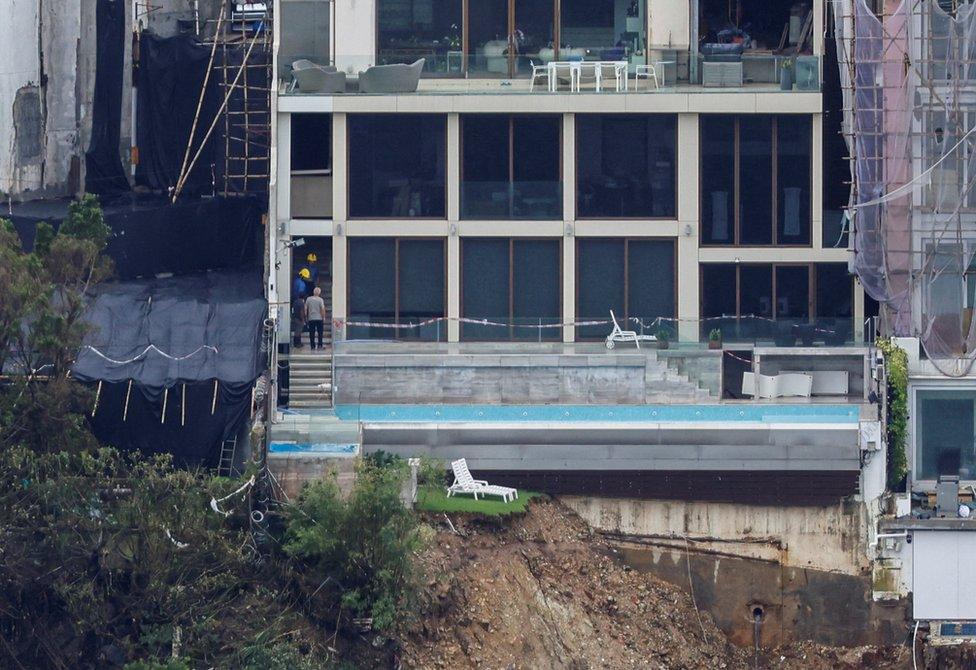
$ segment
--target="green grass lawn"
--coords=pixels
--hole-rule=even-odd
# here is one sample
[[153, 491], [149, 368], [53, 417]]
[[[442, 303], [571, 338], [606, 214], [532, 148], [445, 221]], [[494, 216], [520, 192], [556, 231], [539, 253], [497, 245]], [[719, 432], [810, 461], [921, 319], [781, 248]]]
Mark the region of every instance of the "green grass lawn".
[[457, 495], [448, 497], [444, 487], [421, 487], [418, 491], [415, 507], [417, 511], [440, 513], [471, 513], [489, 516], [500, 516], [508, 514], [524, 512], [530, 499], [545, 495], [529, 491], [519, 490], [517, 499], [507, 503], [503, 502], [499, 497], [493, 496], [486, 499], [480, 498], [476, 500], [470, 495]]

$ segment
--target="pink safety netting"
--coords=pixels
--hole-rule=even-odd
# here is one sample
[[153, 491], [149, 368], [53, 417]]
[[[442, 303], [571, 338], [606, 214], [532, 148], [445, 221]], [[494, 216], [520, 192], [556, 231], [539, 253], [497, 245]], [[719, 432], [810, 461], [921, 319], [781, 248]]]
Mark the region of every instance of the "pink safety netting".
[[862, 0], [832, 0], [841, 82], [844, 95], [844, 131], [852, 157], [851, 242], [854, 251], [852, 266], [869, 295], [881, 303], [885, 331], [896, 336], [918, 336], [928, 356], [945, 375], [966, 375], [976, 359], [976, 329], [972, 317], [976, 299], [976, 194], [973, 189], [976, 166], [976, 10], [971, 4], [948, 5], [930, 0], [886, 2], [875, 12]]

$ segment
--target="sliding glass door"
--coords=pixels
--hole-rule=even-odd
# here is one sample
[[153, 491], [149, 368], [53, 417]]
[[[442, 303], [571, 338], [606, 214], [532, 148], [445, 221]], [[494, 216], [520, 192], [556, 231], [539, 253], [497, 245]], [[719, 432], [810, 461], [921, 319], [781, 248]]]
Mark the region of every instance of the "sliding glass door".
[[402, 62], [409, 63], [419, 58], [426, 58], [424, 74], [428, 76], [523, 77], [531, 74], [533, 64], [542, 65], [554, 60], [603, 60], [643, 62], [646, 45], [646, 9], [644, 0], [377, 0], [377, 63], [382, 64]]

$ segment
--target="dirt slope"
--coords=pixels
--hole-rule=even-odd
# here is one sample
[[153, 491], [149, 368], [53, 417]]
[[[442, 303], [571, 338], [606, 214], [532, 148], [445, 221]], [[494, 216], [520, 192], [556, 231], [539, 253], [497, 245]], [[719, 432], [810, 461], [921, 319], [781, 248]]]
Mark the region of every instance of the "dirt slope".
[[[611, 547], [570, 511], [555, 501], [535, 502], [525, 516], [503, 520], [451, 519], [461, 535], [453, 534], [441, 517], [430, 519], [440, 530], [424, 558], [430, 579], [420, 617], [400, 638], [403, 665], [407, 668], [485, 668], [514, 669], [665, 668], [669, 670], [708, 668], [755, 668], [757, 660], [753, 651], [732, 647], [705, 612], [698, 613], [690, 596], [670, 585], [619, 564]], [[816, 670], [822, 668], [910, 668], [910, 655], [902, 649], [826, 649], [811, 645], [797, 645], [760, 654], [759, 667]]]

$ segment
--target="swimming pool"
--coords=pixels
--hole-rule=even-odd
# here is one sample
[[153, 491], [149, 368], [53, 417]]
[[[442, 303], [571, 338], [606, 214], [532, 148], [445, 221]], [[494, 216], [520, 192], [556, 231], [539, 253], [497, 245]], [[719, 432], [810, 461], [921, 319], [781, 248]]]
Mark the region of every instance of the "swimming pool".
[[299, 455], [307, 454], [311, 455], [350, 456], [358, 453], [359, 445], [355, 444], [323, 443], [302, 443], [286, 441], [273, 441], [268, 444], [269, 452], [276, 454]]
[[857, 423], [859, 419], [859, 407], [850, 405], [753, 405], [737, 404], [715, 405], [645, 405], [627, 406], [581, 405], [336, 405], [335, 414], [341, 420], [368, 423], [463, 423], [480, 422], [493, 423], [542, 422], [602, 422], [638, 423], [685, 422], [826, 423]]

